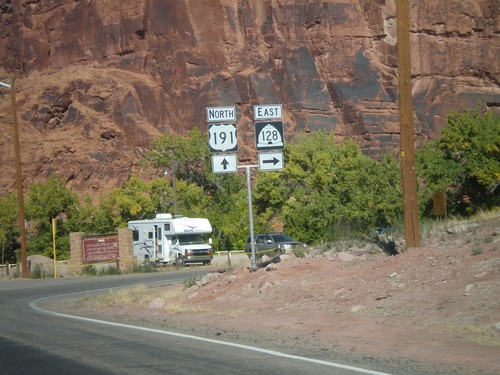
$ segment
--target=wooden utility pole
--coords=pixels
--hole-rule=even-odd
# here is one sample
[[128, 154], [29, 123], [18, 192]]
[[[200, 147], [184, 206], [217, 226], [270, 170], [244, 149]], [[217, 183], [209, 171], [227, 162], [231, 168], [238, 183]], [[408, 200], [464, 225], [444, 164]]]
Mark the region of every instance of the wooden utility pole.
[[13, 121], [14, 149], [15, 153], [16, 173], [16, 183], [18, 199], [19, 211], [20, 240], [21, 248], [22, 274], [22, 278], [29, 278], [27, 259], [27, 239], [25, 225], [24, 199], [23, 192], [21, 158], [19, 136], [17, 113], [15, 82], [14, 76], [11, 77], [10, 94]]
[[397, 0], [396, 5], [397, 27], [398, 78], [399, 94], [400, 131], [402, 169], [403, 205], [404, 203], [404, 220], [406, 244], [407, 248], [419, 247], [419, 235], [418, 212], [416, 185], [415, 158], [415, 139], [413, 121], [411, 74], [410, 37], [409, 6], [409, 0]]
[[176, 147], [171, 147], [170, 150], [171, 154], [172, 172], [172, 183], [173, 195], [174, 213], [174, 217], [178, 215], [178, 210], [177, 193], [176, 180], [177, 166], [177, 162], [175, 158], [174, 149]]

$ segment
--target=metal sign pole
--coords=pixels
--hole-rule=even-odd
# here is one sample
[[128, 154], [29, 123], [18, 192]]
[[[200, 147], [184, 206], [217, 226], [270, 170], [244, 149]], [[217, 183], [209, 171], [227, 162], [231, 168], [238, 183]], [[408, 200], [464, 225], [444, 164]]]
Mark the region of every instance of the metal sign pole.
[[252, 191], [251, 187], [250, 168], [255, 167], [259, 167], [255, 165], [250, 165], [246, 166], [238, 167], [238, 168], [246, 168], [246, 178], [247, 188], [248, 200], [249, 222], [250, 230], [251, 252], [251, 271], [257, 271], [256, 260], [255, 248], [254, 237], [253, 215], [252, 204]]

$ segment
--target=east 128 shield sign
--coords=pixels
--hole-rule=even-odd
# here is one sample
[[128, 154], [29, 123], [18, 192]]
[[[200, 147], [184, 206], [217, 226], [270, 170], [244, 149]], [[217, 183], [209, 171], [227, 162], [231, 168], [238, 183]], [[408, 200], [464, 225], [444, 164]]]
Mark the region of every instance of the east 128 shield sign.
[[256, 148], [258, 150], [265, 150], [282, 149], [284, 148], [284, 144], [283, 123], [280, 121], [273, 122], [255, 122]]
[[238, 150], [237, 139], [237, 130], [235, 124], [209, 124], [208, 127], [209, 142], [210, 152], [235, 152]]

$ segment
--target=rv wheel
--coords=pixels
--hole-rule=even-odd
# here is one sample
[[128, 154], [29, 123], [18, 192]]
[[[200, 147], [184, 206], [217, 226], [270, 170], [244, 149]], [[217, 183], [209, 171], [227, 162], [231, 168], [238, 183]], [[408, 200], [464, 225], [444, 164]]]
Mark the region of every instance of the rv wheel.
[[178, 261], [178, 265], [181, 267], [185, 267], [186, 263], [185, 265], [185, 261], [183, 257], [181, 256], [179, 256], [177, 260]]

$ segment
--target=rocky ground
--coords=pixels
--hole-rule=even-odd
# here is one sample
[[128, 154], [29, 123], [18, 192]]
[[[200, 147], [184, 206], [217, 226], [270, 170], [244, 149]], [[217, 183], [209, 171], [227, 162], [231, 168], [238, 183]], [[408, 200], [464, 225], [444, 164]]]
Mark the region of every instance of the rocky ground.
[[448, 374], [500, 373], [500, 216], [491, 219], [455, 226], [446, 225], [427, 234], [422, 247], [408, 250], [394, 256], [388, 256], [371, 244], [344, 252], [312, 250], [305, 258], [286, 256], [279, 262], [251, 273], [246, 264], [232, 270], [226, 269], [215, 270], [191, 287], [184, 286], [155, 288], [148, 297], [140, 302], [96, 309], [87, 307], [84, 312], [129, 321], [144, 322], [145, 309], [148, 323], [172, 329], [179, 327], [190, 333], [204, 335], [304, 354], [310, 352], [330, 353], [336, 356], [347, 353], [367, 357], [430, 364]]

